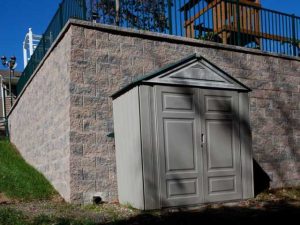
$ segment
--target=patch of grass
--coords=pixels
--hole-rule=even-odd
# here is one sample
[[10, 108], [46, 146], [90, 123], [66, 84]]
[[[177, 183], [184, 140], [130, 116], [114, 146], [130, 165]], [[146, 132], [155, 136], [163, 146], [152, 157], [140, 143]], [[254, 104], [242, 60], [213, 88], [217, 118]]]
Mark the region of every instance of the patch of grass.
[[83, 209], [84, 210], [100, 214], [108, 221], [112, 222], [112, 223], [116, 222], [125, 218], [128, 218], [136, 215], [140, 213], [140, 211], [135, 209], [129, 209], [128, 207], [117, 205], [119, 204], [99, 204], [101, 205], [89, 204], [91, 205], [86, 205], [82, 207]]
[[0, 208], [0, 225], [95, 225], [97, 224], [88, 219], [79, 220], [68, 217], [65, 218], [61, 217], [50, 216], [42, 214], [38, 216], [35, 217], [27, 216], [20, 211], [14, 209], [8, 208]]
[[40, 215], [34, 218], [32, 223], [35, 224], [44, 225], [51, 224], [52, 222], [51, 218], [48, 216], [43, 214], [41, 215]]
[[17, 151], [10, 143], [7, 139], [0, 139], [0, 193], [2, 192], [6, 196], [13, 199], [22, 200], [36, 200], [49, 199], [57, 194], [55, 190], [43, 175], [37, 171], [31, 166], [27, 164]]
[[95, 223], [89, 220], [77, 220], [69, 218], [52, 218], [48, 216], [45, 215], [41, 215], [37, 217], [29, 224], [32, 225], [96, 225]]
[[26, 220], [25, 216], [21, 212], [14, 209], [6, 208], [0, 208], [0, 225], [28, 225], [28, 223]]
[[245, 224], [277, 223], [285, 220], [288, 218], [292, 221], [298, 218], [300, 207], [300, 197], [295, 198], [300, 192], [300, 188], [287, 188], [283, 189], [275, 189], [264, 192], [260, 196], [263, 200], [255, 198], [233, 203], [219, 203], [209, 204], [189, 209], [187, 208], [172, 208], [161, 210], [147, 211], [143, 211], [132, 209], [130, 205], [122, 205], [110, 203], [106, 203], [98, 205], [90, 205], [84, 206], [74, 205], [63, 202], [44, 201], [28, 202], [20, 202], [16, 204], [0, 205], [0, 225], [60, 225], [125, 225], [140, 224], [147, 225], [158, 224], [162, 225], [185, 224], [196, 225], [209, 222], [211, 224], [218, 224], [222, 223], [239, 224], [241, 220]]

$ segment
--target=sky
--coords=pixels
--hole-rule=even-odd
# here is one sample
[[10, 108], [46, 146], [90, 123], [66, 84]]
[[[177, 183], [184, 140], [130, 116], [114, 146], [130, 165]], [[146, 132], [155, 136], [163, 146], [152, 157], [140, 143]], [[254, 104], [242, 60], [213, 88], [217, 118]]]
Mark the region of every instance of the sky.
[[[21, 71], [23, 70], [23, 58], [22, 45], [25, 35], [30, 27], [32, 28], [35, 34], [42, 34], [46, 29], [51, 19], [55, 13], [61, 0], [0, 0], [0, 19], [1, 23], [0, 28], [0, 55], [6, 55], [8, 58], [13, 55], [17, 56], [18, 65], [16, 70]], [[300, 16], [300, 0], [261, 0], [263, 7], [291, 14], [293, 13]], [[1, 70], [3, 68], [1, 64], [0, 66]]]

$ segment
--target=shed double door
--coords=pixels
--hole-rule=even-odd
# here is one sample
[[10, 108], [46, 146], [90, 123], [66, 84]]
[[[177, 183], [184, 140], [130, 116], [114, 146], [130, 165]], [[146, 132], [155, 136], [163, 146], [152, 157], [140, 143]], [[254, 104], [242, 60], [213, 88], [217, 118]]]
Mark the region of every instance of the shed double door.
[[224, 201], [238, 199], [242, 199], [241, 168], [240, 146], [239, 135], [238, 93], [234, 91], [227, 91], [192, 88], [160, 86], [155, 86], [157, 141], [157, 149], [159, 172], [159, 188], [160, 202], [162, 207], [192, 205], [207, 202]]

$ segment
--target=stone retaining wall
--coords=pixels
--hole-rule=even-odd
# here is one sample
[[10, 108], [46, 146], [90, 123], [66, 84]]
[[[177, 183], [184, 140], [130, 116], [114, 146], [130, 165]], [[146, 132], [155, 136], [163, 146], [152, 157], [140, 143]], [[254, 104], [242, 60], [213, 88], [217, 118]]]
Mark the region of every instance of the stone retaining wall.
[[[48, 80], [49, 84], [55, 84], [61, 77], [57, 76], [57, 62], [50, 57], [46, 61], [21, 97], [10, 116], [12, 140], [17, 146], [25, 157], [34, 165], [44, 165], [49, 167], [41, 170], [51, 180], [51, 175], [61, 167], [69, 164], [70, 177], [65, 173], [66, 182], [70, 180], [70, 201], [81, 203], [90, 201], [93, 195], [100, 195], [105, 200], [112, 201], [117, 200], [117, 190], [114, 139], [106, 136], [113, 131], [112, 102], [110, 95], [129, 83], [135, 78], [194, 53], [200, 54], [249, 87], [253, 89], [250, 95], [250, 115], [253, 139], [253, 148], [255, 159], [271, 179], [271, 187], [277, 187], [295, 185], [300, 185], [300, 58], [285, 57], [242, 48], [165, 35], [121, 29], [103, 25], [97, 25], [86, 22], [71, 20], [65, 30], [66, 35], [62, 39], [51, 55], [59, 57], [63, 65], [68, 65], [68, 69], [60, 67], [59, 74], [64, 77], [60, 85], [60, 92], [55, 85], [43, 85]], [[51, 154], [46, 154], [58, 139], [53, 138], [49, 139], [39, 137], [41, 129], [48, 138], [60, 126], [64, 126], [64, 135], [69, 132], [69, 140], [65, 140], [64, 144], [54, 146], [62, 152], [69, 152], [69, 157], [52, 169]], [[47, 123], [48, 119], [57, 114], [69, 117], [69, 122], [59, 123]], [[62, 99], [51, 102], [51, 107], [44, 103], [50, 93], [59, 93]], [[39, 159], [49, 160], [49, 163], [39, 163]], [[50, 121], [58, 121], [63, 117], [57, 116]], [[43, 157], [32, 158], [38, 152]], [[41, 113], [44, 119], [39, 119]], [[39, 118], [31, 123], [35, 117]], [[63, 136], [58, 140], [63, 140]]]
[[70, 78], [70, 71], [69, 67], [71, 40], [71, 35], [67, 32], [62, 40], [53, 50], [18, 100], [9, 116], [10, 140], [16, 146], [26, 161], [42, 172], [63, 197], [68, 201], [70, 200], [70, 119], [69, 113], [70, 105], [70, 94], [69, 90]]

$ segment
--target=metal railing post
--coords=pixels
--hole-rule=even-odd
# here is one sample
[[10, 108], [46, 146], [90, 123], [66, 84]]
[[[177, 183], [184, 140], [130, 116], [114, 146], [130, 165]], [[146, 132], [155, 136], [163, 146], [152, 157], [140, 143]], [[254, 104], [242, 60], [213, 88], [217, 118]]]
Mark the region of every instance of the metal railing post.
[[168, 16], [169, 30], [169, 34], [173, 35], [171, 34], [173, 34], [172, 23], [172, 0], [168, 0]]
[[87, 11], [86, 0], [82, 0], [82, 4], [83, 14], [83, 18], [84, 20], [88, 20], [87, 15]]
[[1, 108], [2, 112], [2, 117], [6, 118], [5, 117], [5, 109], [4, 94], [3, 79], [1, 75], [0, 76], [0, 88], [1, 94], [0, 92], [1, 99], [1, 103], [0, 103], [2, 106], [2, 110]]
[[90, 6], [90, 16], [89, 14], [90, 18], [89, 18], [92, 22], [93, 20], [93, 15], [92, 17], [94, 9], [93, 8], [93, 1], [91, 0], [89, 0]]
[[297, 56], [297, 48], [296, 44], [297, 46], [296, 39], [296, 24], [295, 19], [296, 21], [295, 14], [293, 14], [291, 15], [292, 21], [292, 39], [293, 51], [293, 55], [296, 56]]
[[10, 101], [10, 107], [12, 107], [13, 103], [12, 95], [12, 91], [10, 90], [12, 90], [11, 85], [12, 73], [13, 69], [10, 69], [9, 83], [9, 87]]
[[43, 49], [43, 53], [45, 56], [46, 52], [46, 50], [45, 46], [46, 48], [45, 43], [45, 35], [42, 36]]
[[120, 24], [120, 2], [121, 1], [117, 0], [115, 2], [115, 20], [116, 26], [119, 26]]
[[3, 101], [4, 107], [3, 105], [4, 109], [4, 117], [6, 118], [7, 117], [6, 106], [6, 97], [5, 90], [3, 87]]
[[[4, 109], [4, 118], [5, 134], [7, 138], [10, 138], [10, 135], [8, 123], [7, 111], [6, 104], [7, 104], [6, 101], [6, 92], [8, 91], [10, 91], [5, 88], [3, 88], [3, 98], [4, 102], [3, 100], [4, 107], [3, 105]], [[11, 98], [12, 98], [12, 94], [10, 93]], [[9, 112], [11, 108], [10, 106], [9, 110]]]
[[5, 134], [7, 138], [11, 138], [10, 137], [9, 133], [10, 135], [8, 124], [8, 120], [6, 116], [5, 119], [5, 123], [4, 121], [5, 125]]
[[59, 20], [61, 30], [63, 27], [63, 10], [62, 9], [63, 7], [61, 2], [59, 5]]
[[241, 28], [240, 13], [240, 4], [239, 0], [236, 0], [236, 8], [237, 24], [237, 42], [238, 46], [241, 46]]

